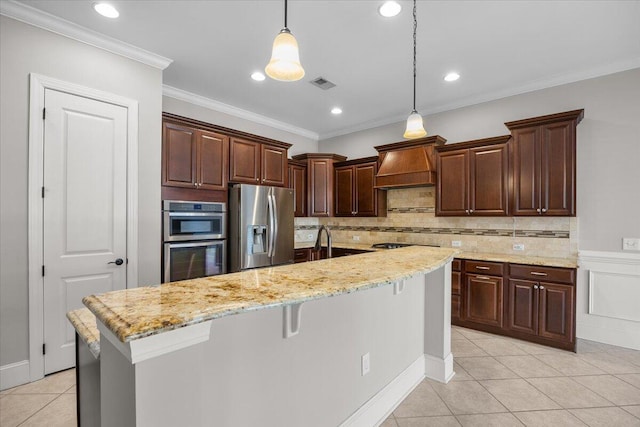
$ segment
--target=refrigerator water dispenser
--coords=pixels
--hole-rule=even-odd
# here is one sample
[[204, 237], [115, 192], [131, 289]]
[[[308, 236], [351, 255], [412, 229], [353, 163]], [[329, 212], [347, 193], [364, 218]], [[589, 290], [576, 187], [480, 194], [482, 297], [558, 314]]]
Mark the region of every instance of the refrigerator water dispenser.
[[248, 254], [259, 254], [267, 252], [267, 225], [250, 225], [248, 232], [248, 241], [247, 248]]

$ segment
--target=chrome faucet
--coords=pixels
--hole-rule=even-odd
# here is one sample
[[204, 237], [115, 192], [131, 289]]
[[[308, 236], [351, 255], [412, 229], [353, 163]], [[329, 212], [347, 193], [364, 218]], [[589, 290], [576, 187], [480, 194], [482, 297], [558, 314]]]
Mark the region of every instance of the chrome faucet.
[[322, 225], [319, 230], [318, 233], [314, 248], [315, 251], [319, 251], [321, 248], [321, 237], [323, 229], [326, 233], [327, 237], [327, 258], [331, 258], [332, 256], [332, 239], [331, 234], [329, 228], [324, 225]]

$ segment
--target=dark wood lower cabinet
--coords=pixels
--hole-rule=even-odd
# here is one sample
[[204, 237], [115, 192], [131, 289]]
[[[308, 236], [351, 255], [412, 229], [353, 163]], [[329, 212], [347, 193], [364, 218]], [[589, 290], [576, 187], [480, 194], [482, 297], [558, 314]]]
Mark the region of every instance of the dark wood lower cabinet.
[[[455, 260], [452, 269], [452, 324], [504, 335], [568, 350], [575, 351], [575, 312], [576, 298], [575, 269], [524, 265], [520, 264], [506, 264], [469, 260]], [[496, 274], [478, 274], [475, 270], [482, 270]], [[458, 289], [457, 283], [463, 283], [462, 289]]]

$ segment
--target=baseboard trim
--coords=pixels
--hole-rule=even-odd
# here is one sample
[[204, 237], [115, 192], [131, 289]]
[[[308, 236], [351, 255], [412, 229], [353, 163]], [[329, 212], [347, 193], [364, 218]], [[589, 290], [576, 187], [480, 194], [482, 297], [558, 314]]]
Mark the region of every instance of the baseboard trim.
[[24, 360], [22, 361], [6, 365], [0, 367], [0, 390], [4, 390], [30, 382], [30, 367], [29, 360]]
[[424, 378], [425, 359], [423, 354], [417, 359], [407, 368], [357, 410], [357, 411], [341, 424], [341, 427], [364, 427], [379, 426], [408, 395]]
[[425, 354], [425, 377], [446, 384], [452, 379], [455, 374], [453, 370], [453, 356], [450, 352], [449, 355], [443, 359], [438, 358], [430, 355]]

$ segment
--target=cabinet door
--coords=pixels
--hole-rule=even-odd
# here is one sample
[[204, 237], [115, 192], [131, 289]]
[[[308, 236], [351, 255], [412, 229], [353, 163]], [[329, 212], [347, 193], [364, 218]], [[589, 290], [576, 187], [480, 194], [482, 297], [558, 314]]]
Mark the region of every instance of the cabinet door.
[[575, 215], [575, 151], [575, 123], [571, 121], [549, 124], [542, 127], [541, 150], [541, 212], [546, 215], [565, 216]]
[[260, 166], [261, 144], [257, 142], [236, 138], [231, 138], [230, 145], [230, 181], [234, 182], [254, 184], [259, 184], [260, 180]]
[[307, 186], [306, 182], [307, 178], [307, 172], [306, 167], [289, 164], [289, 187], [293, 189], [294, 197], [294, 216], [299, 217], [305, 217], [307, 214]]
[[438, 178], [437, 183], [436, 214], [442, 216], [467, 216], [469, 207], [468, 202], [469, 153], [469, 149], [463, 149], [447, 152], [439, 153], [437, 157], [437, 162]]
[[466, 274], [464, 298], [464, 310], [463, 312], [464, 320], [498, 327], [503, 327], [503, 279], [498, 277], [470, 274]]
[[368, 217], [377, 215], [377, 201], [376, 190], [374, 187], [377, 164], [372, 162], [354, 166], [355, 176], [355, 181], [354, 188], [355, 192], [354, 197], [354, 211], [356, 212], [356, 216], [366, 216]]
[[508, 329], [533, 335], [538, 335], [538, 286], [536, 282], [521, 280], [509, 280], [508, 289]]
[[333, 211], [333, 161], [326, 159], [309, 159], [308, 166], [309, 204], [309, 216], [324, 217], [328, 217], [332, 215]]
[[504, 144], [469, 149], [469, 210], [472, 215], [501, 216], [506, 216], [508, 212], [508, 146]]
[[210, 132], [197, 131], [197, 152], [198, 166], [197, 181], [200, 189], [215, 190], [226, 190], [228, 173], [227, 166], [229, 138], [227, 136]]
[[351, 166], [347, 166], [343, 167], [335, 167], [335, 216], [351, 216], [355, 215], [354, 190], [354, 168]]
[[574, 329], [573, 320], [575, 318], [574, 309], [574, 295], [575, 287], [567, 285], [553, 284], [544, 282], [540, 282], [539, 287], [539, 336], [569, 343], [573, 341], [573, 333]]
[[163, 162], [162, 185], [176, 187], [186, 187], [195, 188], [197, 180], [196, 173], [196, 130], [171, 123], [163, 122]]
[[287, 150], [283, 148], [263, 144], [261, 148], [261, 153], [262, 165], [261, 169], [262, 173], [261, 179], [261, 183], [267, 185], [284, 187], [286, 183], [287, 157]]
[[532, 216], [539, 215], [540, 203], [540, 127], [534, 127], [532, 128], [525, 128], [512, 131], [513, 138], [512, 145], [513, 181], [513, 189], [511, 213], [515, 216], [521, 215], [526, 216]]
[[303, 248], [301, 249], [295, 249], [294, 252], [294, 263], [296, 263], [307, 262], [311, 260], [311, 249], [309, 248]]

